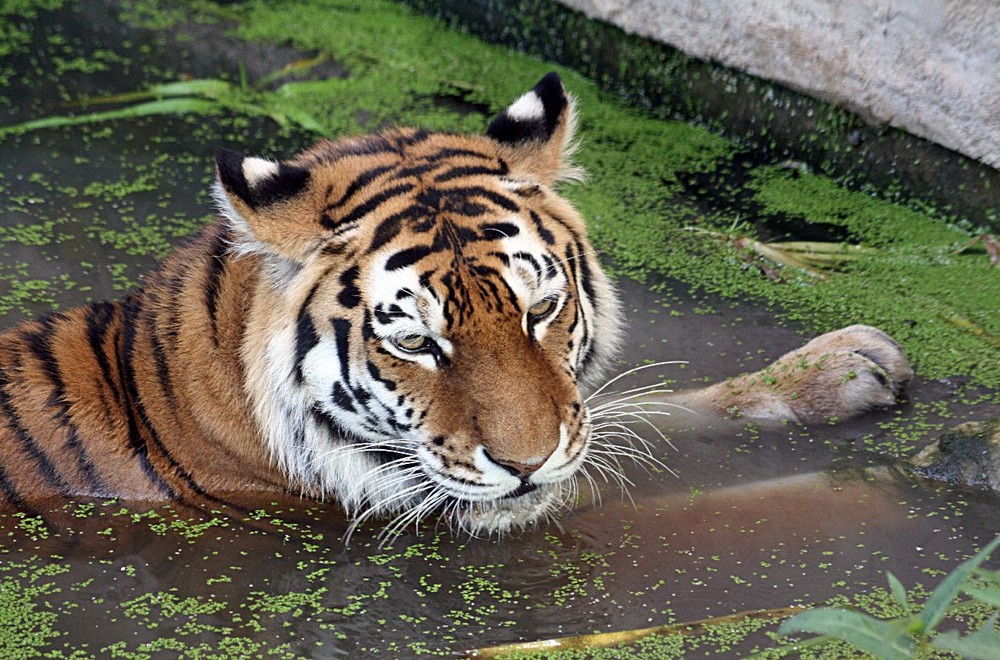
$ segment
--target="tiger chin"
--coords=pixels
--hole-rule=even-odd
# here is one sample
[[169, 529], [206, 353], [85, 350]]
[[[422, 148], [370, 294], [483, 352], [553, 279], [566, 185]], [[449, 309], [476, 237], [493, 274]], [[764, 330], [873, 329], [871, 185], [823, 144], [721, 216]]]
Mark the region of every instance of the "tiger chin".
[[[358, 524], [373, 517], [390, 518], [384, 530], [392, 535], [432, 518], [473, 533], [500, 533], [551, 518], [570, 503], [586, 463], [607, 471], [581, 389], [596, 385], [622, 340], [622, 312], [616, 293], [588, 241], [583, 218], [555, 190], [556, 183], [580, 177], [572, 165], [575, 113], [558, 76], [553, 72], [513, 103], [478, 137], [400, 128], [335, 142], [323, 141], [288, 161], [276, 162], [219, 149], [215, 193], [220, 217], [148, 276], [144, 286], [121, 301], [97, 303], [25, 323], [0, 335], [0, 493], [15, 507], [52, 495], [225, 502], [226, 493], [283, 492], [335, 500]], [[827, 364], [782, 391], [751, 378], [680, 396], [681, 403], [713, 413], [800, 419], [847, 415], [892, 402], [912, 373], [893, 340], [869, 327], [804, 353]]]

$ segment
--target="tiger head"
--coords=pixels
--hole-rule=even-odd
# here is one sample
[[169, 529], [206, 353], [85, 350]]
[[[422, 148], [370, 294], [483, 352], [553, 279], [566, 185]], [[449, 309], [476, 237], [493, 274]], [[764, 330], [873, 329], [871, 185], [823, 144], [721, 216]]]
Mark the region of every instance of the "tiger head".
[[395, 533], [434, 514], [471, 533], [509, 530], [552, 515], [569, 498], [588, 453], [592, 425], [579, 388], [594, 381], [616, 350], [621, 328], [619, 301], [587, 240], [583, 219], [552, 187], [579, 174], [567, 161], [573, 146], [574, 109], [554, 72], [505, 110], [481, 137], [398, 129], [336, 142], [324, 141], [287, 162], [278, 163], [219, 150], [216, 198], [235, 238], [235, 251], [259, 262], [261, 275], [250, 305], [243, 348], [247, 392], [270, 455], [303, 493], [337, 499], [358, 522], [376, 514], [396, 516], [386, 529]]

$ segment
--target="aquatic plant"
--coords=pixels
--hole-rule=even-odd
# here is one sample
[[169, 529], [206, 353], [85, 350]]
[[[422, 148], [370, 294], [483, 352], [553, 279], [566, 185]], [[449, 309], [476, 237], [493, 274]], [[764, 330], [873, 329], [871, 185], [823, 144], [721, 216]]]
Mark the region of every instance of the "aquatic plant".
[[813, 241], [795, 241], [763, 242], [747, 236], [734, 233], [738, 227], [738, 220], [729, 232], [718, 232], [697, 227], [685, 227], [686, 230], [708, 235], [721, 240], [745, 255], [745, 260], [757, 266], [765, 276], [776, 281], [781, 279], [781, 275], [771, 264], [797, 269], [815, 278], [822, 280], [827, 279], [827, 271], [842, 267], [848, 262], [866, 254], [877, 252], [876, 249], [859, 245], [835, 242]]
[[69, 105], [77, 107], [87, 107], [97, 105], [124, 104], [120, 107], [108, 110], [78, 114], [55, 115], [0, 127], [0, 137], [43, 129], [159, 115], [178, 115], [185, 114], [212, 115], [231, 112], [252, 116], [266, 116], [284, 128], [293, 126], [320, 134], [324, 133], [324, 126], [294, 102], [295, 98], [309, 82], [287, 82], [272, 91], [262, 89], [262, 85], [297, 71], [310, 68], [325, 58], [320, 57], [296, 61], [263, 78], [257, 86], [251, 86], [241, 70], [239, 85], [220, 79], [195, 79], [152, 85], [146, 90], [99, 97], [83, 98]]
[[919, 652], [937, 649], [953, 652], [967, 658], [988, 660], [1000, 658], [1000, 632], [995, 625], [1000, 613], [996, 613], [980, 628], [964, 635], [955, 630], [937, 634], [937, 628], [948, 614], [954, 614], [973, 605], [980, 604], [1000, 609], [1000, 571], [983, 570], [979, 567], [1000, 545], [998, 536], [971, 558], [958, 566], [933, 590], [918, 613], [908, 599], [906, 589], [892, 573], [886, 573], [892, 597], [907, 614], [890, 620], [879, 619], [861, 612], [840, 608], [816, 608], [795, 615], [780, 626], [779, 634], [814, 633], [818, 636], [779, 650], [791, 652], [837, 639], [887, 660], [903, 660], [913, 657]]
[[954, 252], [957, 254], [961, 253], [981, 243], [985, 249], [991, 264], [995, 267], [1000, 267], [1000, 240], [990, 234], [983, 233], [962, 246]]

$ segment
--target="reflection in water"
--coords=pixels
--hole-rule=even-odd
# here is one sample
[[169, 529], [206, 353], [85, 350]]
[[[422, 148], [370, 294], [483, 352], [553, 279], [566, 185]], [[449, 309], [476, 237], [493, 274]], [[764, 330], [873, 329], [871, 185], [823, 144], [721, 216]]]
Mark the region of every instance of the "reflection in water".
[[[765, 431], [752, 440], [737, 435], [714, 444], [715, 465], [707, 466], [702, 455], [685, 455], [685, 440], [663, 454], [680, 476], [632, 471], [634, 505], [610, 489], [602, 493], [602, 507], [582, 506], [556, 526], [498, 539], [453, 538], [445, 529], [401, 536], [389, 547], [379, 548], [377, 521], [360, 528], [346, 548], [341, 540], [348, 523], [335, 507], [298, 500], [239, 501], [250, 513], [200, 511], [178, 505], [140, 506], [101, 501], [54, 502], [36, 515], [6, 514], [1, 518], [4, 559], [0, 580], [5, 588], [52, 595], [32, 602], [52, 615], [51, 629], [65, 633], [51, 642], [99, 652], [103, 649], [153, 650], [177, 643], [222, 651], [239, 646], [253, 655], [280, 648], [300, 657], [361, 651], [411, 654], [423, 649], [460, 649], [508, 641], [642, 627], [745, 610], [821, 602], [836, 594], [880, 586], [888, 569], [907, 584], [937, 582], [925, 571], [948, 570], [998, 530], [990, 498], [975, 499], [924, 487], [891, 468], [844, 468], [830, 473], [798, 469], [796, 452], [787, 453], [779, 476], [754, 480], [742, 476], [738, 457], [767, 453], [769, 444], [788, 439], [787, 429], [775, 435]], [[735, 485], [713, 486], [733, 474]]]

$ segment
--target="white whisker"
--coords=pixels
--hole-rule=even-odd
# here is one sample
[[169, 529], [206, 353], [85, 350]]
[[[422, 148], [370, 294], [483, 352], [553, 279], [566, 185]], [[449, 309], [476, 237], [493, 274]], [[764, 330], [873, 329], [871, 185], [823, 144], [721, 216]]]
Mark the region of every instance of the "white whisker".
[[585, 401], [589, 401], [598, 395], [611, 385], [621, 379], [643, 370], [660, 366], [683, 364], [687, 364], [687, 361], [665, 361], [661, 362], [657, 362], [632, 368], [612, 378], [594, 392], [587, 397]]

